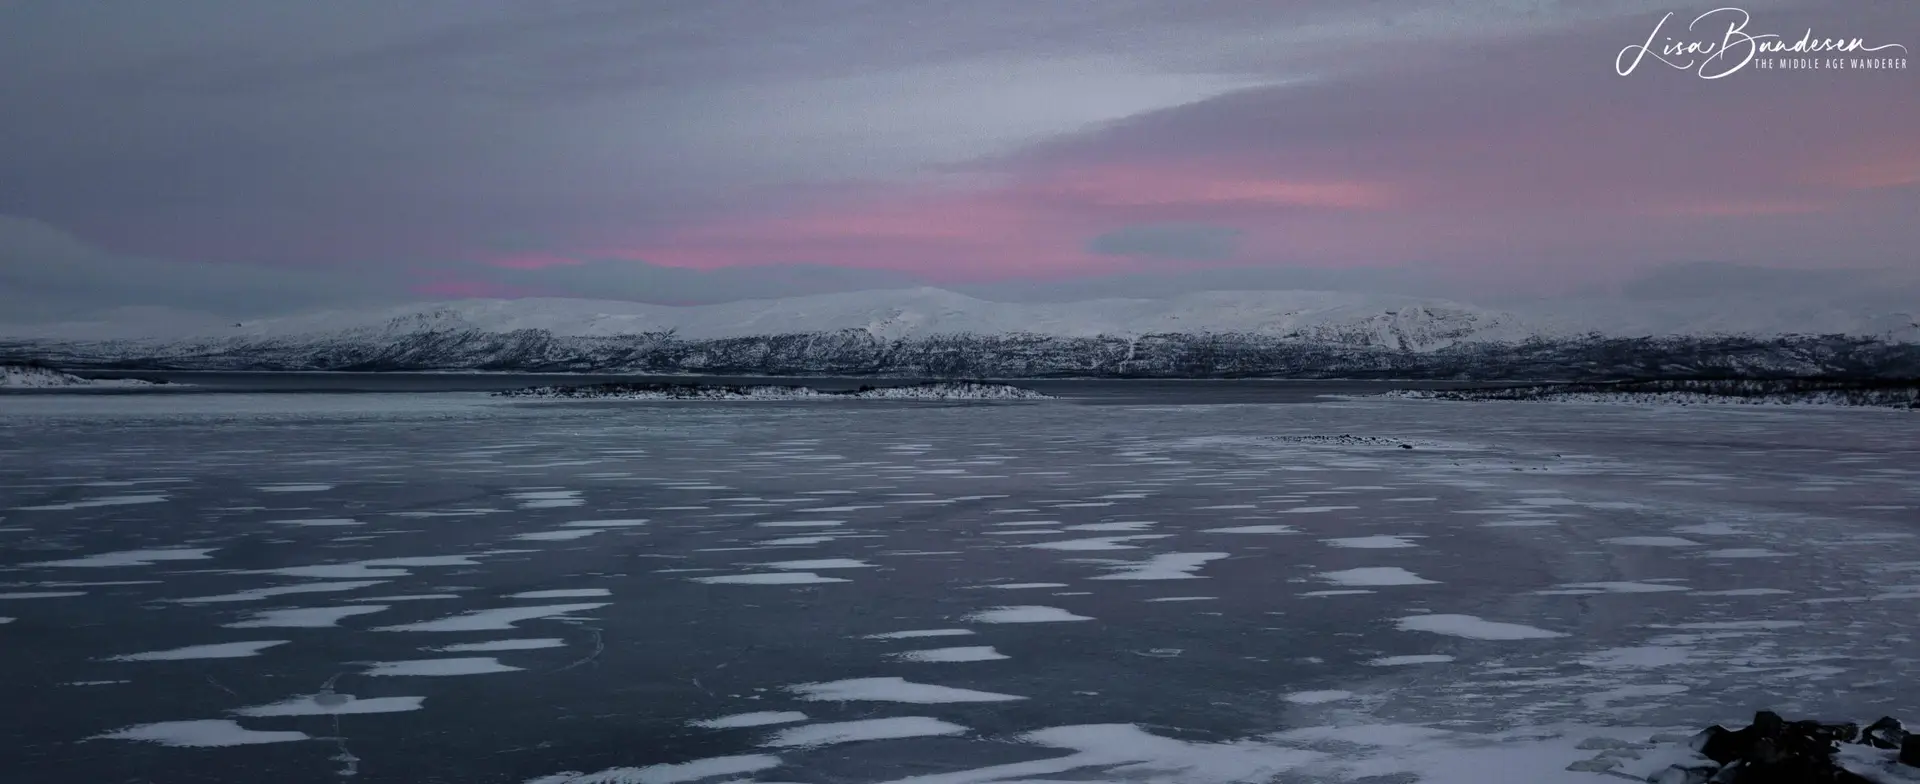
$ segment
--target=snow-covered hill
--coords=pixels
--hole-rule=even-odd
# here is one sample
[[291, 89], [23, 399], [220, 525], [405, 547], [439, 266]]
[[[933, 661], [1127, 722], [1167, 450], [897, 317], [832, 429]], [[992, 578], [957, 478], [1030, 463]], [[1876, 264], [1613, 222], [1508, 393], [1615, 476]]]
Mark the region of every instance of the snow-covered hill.
[[152, 386], [153, 382], [129, 379], [89, 379], [48, 368], [29, 365], [0, 364], [0, 389], [30, 389]]
[[723, 400], [757, 401], [828, 400], [973, 401], [1044, 400], [1053, 398], [1037, 391], [1011, 385], [961, 381], [924, 383], [893, 386], [864, 386], [856, 390], [824, 391], [805, 386], [787, 385], [720, 385], [641, 383], [607, 383], [577, 386], [546, 386], [494, 393], [496, 397], [545, 400], [695, 400], [700, 401]]
[[923, 287], [686, 307], [564, 299], [472, 300], [363, 311], [339, 311], [216, 326], [177, 315], [0, 328], [0, 357], [39, 358], [69, 366], [228, 369], [455, 369], [1007, 377], [1082, 375], [1215, 376], [1243, 375], [1564, 378], [1653, 373], [1920, 373], [1920, 316], [1817, 308], [1773, 317], [1766, 308], [1736, 307], [1690, 312], [1682, 305], [1655, 311], [1593, 303], [1555, 303], [1512, 313], [1441, 300], [1310, 291], [1206, 292], [1161, 299], [1108, 299], [1066, 303], [1004, 303]]
[[981, 300], [934, 288], [844, 293], [684, 307], [613, 301], [558, 299], [473, 300], [358, 311], [332, 311], [219, 327], [171, 313], [120, 320], [0, 328], [0, 334], [49, 340], [194, 339], [286, 340], [318, 335], [380, 336], [455, 330], [506, 333], [533, 329], [561, 337], [609, 337], [670, 334], [685, 341], [856, 331], [884, 341], [944, 335], [1032, 335], [1065, 338], [1159, 334], [1241, 333], [1382, 345], [1413, 350], [1436, 349], [1464, 336], [1523, 337], [1530, 328], [1510, 326], [1510, 316], [1450, 302], [1329, 292], [1204, 292], [1167, 299], [1105, 299], [1066, 303], [1006, 303]]

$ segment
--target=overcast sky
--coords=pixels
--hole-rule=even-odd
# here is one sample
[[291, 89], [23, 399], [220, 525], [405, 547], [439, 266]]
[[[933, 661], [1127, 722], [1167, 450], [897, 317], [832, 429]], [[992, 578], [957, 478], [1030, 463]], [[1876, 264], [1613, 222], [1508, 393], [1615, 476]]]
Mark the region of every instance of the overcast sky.
[[1749, 3], [1746, 32], [1862, 39], [1905, 70], [1740, 70], [1717, 80], [1648, 59], [1622, 77], [1615, 59], [1672, 11], [1662, 37], [1720, 41], [1727, 19], [1685, 26], [1717, 5], [1629, 0], [758, 0], [420, 0], [0, 0], [0, 307], [26, 319], [154, 305], [249, 316], [319, 306], [465, 296], [566, 295], [676, 303], [929, 284], [1005, 298], [1160, 293], [1231, 286], [1353, 288], [1442, 293], [1561, 291], [1737, 265], [1811, 269], [1920, 268], [1920, 12], [1912, 3], [1857, 0]]

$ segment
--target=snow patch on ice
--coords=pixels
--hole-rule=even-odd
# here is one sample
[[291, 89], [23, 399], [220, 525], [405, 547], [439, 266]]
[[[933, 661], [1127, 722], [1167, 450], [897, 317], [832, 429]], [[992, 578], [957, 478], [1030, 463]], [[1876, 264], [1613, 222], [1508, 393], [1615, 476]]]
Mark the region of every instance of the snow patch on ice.
[[1351, 692], [1336, 690], [1323, 690], [1292, 693], [1285, 696], [1286, 701], [1297, 704], [1310, 705], [1329, 703], [1349, 699], [1355, 695]]
[[456, 676], [520, 671], [524, 669], [503, 664], [493, 657], [456, 657], [452, 658], [380, 662], [374, 662], [364, 674], [368, 676]]
[[927, 630], [912, 630], [866, 635], [864, 639], [888, 640], [973, 635], [974, 631], [966, 629], [931, 629]]
[[1581, 665], [1606, 669], [1640, 669], [1682, 665], [1693, 662], [1688, 649], [1668, 646], [1645, 646], [1639, 647], [1609, 649], [1597, 652], [1580, 660]]
[[353, 616], [374, 613], [389, 609], [388, 605], [354, 605], [343, 606], [270, 610], [255, 613], [248, 619], [223, 625], [227, 628], [319, 628], [336, 627], [342, 619]]
[[1094, 618], [1074, 614], [1062, 609], [1044, 606], [1003, 606], [969, 614], [965, 619], [973, 622], [994, 624], [1086, 621]]
[[1101, 551], [1138, 549], [1136, 545], [1122, 544], [1124, 542], [1150, 540], [1168, 538], [1172, 535], [1133, 535], [1127, 536], [1102, 537], [1064, 540], [1018, 545], [1028, 548], [1062, 551]]
[[71, 511], [86, 508], [147, 504], [165, 502], [169, 496], [157, 494], [108, 496], [63, 503], [18, 507], [13, 507], [14, 511]]
[[693, 581], [708, 584], [770, 585], [795, 585], [851, 582], [847, 579], [821, 576], [812, 572], [802, 571], [789, 571], [787, 572], [759, 573], [711, 576], [691, 578]]
[[430, 648], [434, 651], [450, 653], [473, 653], [529, 650], [562, 647], [566, 645], [564, 640], [557, 638], [525, 638], [453, 644]]
[[1687, 547], [1700, 546], [1699, 542], [1678, 537], [1662, 536], [1628, 536], [1603, 539], [1603, 543], [1626, 546], [1661, 547]]
[[1791, 553], [1784, 553], [1762, 548], [1729, 548], [1704, 552], [1699, 555], [1704, 558], [1727, 559], [1745, 559], [1790, 557]]
[[1706, 536], [1732, 536], [1749, 534], [1749, 531], [1724, 522], [1717, 522], [1682, 526], [1671, 529], [1676, 533]]
[[580, 539], [600, 533], [606, 529], [598, 528], [575, 528], [517, 534], [512, 539], [520, 541], [568, 541]]
[[1204, 529], [1202, 533], [1229, 534], [1270, 534], [1275, 535], [1299, 533], [1299, 530], [1291, 526], [1273, 524], [1275, 525], [1254, 525]]
[[1431, 584], [1437, 584], [1438, 581], [1425, 579], [1401, 567], [1363, 567], [1352, 569], [1319, 573], [1319, 577], [1336, 585], [1356, 587], [1392, 586]]
[[1566, 637], [1566, 634], [1519, 624], [1489, 621], [1474, 616], [1455, 614], [1430, 614], [1403, 617], [1395, 621], [1399, 629], [1406, 631], [1419, 631], [1477, 640], [1522, 640]]
[[726, 776], [742, 776], [778, 767], [781, 763], [779, 757], [757, 754], [719, 757], [672, 764], [661, 764], [638, 768], [634, 767], [611, 768], [593, 773], [566, 772], [530, 779], [524, 784], [686, 784], [704, 779]]
[[1097, 580], [1168, 580], [1205, 579], [1195, 573], [1207, 563], [1216, 560], [1227, 558], [1230, 554], [1218, 552], [1197, 553], [1170, 553], [1155, 555], [1147, 561], [1117, 566], [1118, 571], [1088, 579]]
[[105, 661], [129, 662], [148, 661], [168, 661], [237, 658], [256, 656], [267, 648], [288, 644], [288, 640], [271, 641], [252, 641], [190, 646], [174, 649], [108, 657]]
[[896, 658], [904, 661], [930, 663], [952, 663], [1003, 660], [1011, 658], [998, 652], [991, 646], [966, 646], [912, 651], [895, 654]]
[[1422, 654], [1418, 655], [1405, 655], [1384, 657], [1373, 659], [1367, 662], [1370, 666], [1408, 666], [1412, 665], [1448, 663], [1455, 660], [1454, 656], [1441, 654]]
[[766, 563], [761, 565], [769, 568], [785, 570], [842, 569], [863, 568], [873, 568], [874, 565], [857, 559], [841, 558], [827, 559], [799, 560]]
[[556, 617], [606, 607], [609, 603], [577, 603], [520, 607], [511, 607], [472, 611], [437, 620], [376, 628], [372, 631], [405, 632], [437, 632], [502, 631], [515, 629], [514, 624], [533, 619]]
[[957, 735], [967, 733], [967, 727], [929, 717], [892, 717], [810, 725], [790, 728], [777, 732], [762, 745], [777, 748], [797, 747], [806, 748], [854, 742]]
[[245, 729], [232, 720], [198, 720], [154, 723], [134, 726], [97, 736], [97, 738], [142, 741], [177, 747], [227, 747], [245, 745], [301, 741], [311, 739], [306, 733], [297, 731], [257, 731]]
[[219, 548], [168, 548], [160, 549], [123, 551], [98, 554], [80, 558], [25, 564], [29, 566], [44, 567], [99, 568], [143, 566], [150, 566], [163, 561], [201, 560], [212, 558], [209, 554]]
[[611, 595], [611, 590], [604, 588], [581, 588], [579, 589], [559, 589], [530, 591], [512, 594], [507, 597], [513, 599], [549, 599], [606, 597]]
[[1668, 584], [1623, 581], [1621, 582], [1596, 582], [1563, 584], [1554, 589], [1535, 592], [1541, 595], [1574, 595], [1651, 593], [1670, 592], [1686, 592], [1692, 589], [1685, 586]]
[[1024, 700], [1021, 696], [910, 682], [898, 677], [874, 677], [790, 686], [786, 689], [807, 701], [867, 701], [921, 704], [997, 702]]
[[352, 695], [327, 692], [321, 694], [300, 696], [272, 704], [236, 709], [232, 713], [252, 717], [269, 717], [393, 713], [420, 710], [426, 697], [413, 696], [387, 697], [360, 699]]
[[259, 486], [254, 489], [262, 492], [277, 493], [294, 493], [321, 492], [333, 489], [334, 485], [330, 484], [308, 483], [297, 483], [293, 484], [278, 484]]
[[794, 711], [770, 711], [728, 715], [712, 719], [689, 722], [691, 726], [712, 729], [747, 728], [801, 722], [809, 719], [805, 713]]
[[1421, 537], [1410, 535], [1374, 535], [1376, 536], [1327, 539], [1322, 541], [1330, 546], [1342, 548], [1365, 549], [1392, 549], [1417, 547], [1418, 545], [1409, 540]]
[[186, 604], [243, 602], [260, 600], [277, 596], [310, 593], [335, 592], [349, 591], [386, 583], [386, 580], [363, 580], [357, 581], [312, 583], [244, 590], [232, 594], [176, 599], [170, 601]]
[[522, 509], [559, 508], [579, 506], [585, 504], [580, 491], [559, 489], [529, 490], [509, 493], [509, 497], [519, 502]]
[[1103, 774], [1096, 780], [1200, 783], [1205, 782], [1263, 782], [1277, 780], [1277, 776], [1328, 756], [1322, 752], [1281, 747], [1255, 740], [1220, 743], [1184, 741], [1157, 736], [1131, 724], [1059, 726], [1020, 735], [1018, 739], [1027, 743], [1072, 752], [1064, 756], [899, 779], [889, 784], [1006, 784], [1088, 779], [1080, 775], [1051, 779], [1046, 776], [1084, 770]]

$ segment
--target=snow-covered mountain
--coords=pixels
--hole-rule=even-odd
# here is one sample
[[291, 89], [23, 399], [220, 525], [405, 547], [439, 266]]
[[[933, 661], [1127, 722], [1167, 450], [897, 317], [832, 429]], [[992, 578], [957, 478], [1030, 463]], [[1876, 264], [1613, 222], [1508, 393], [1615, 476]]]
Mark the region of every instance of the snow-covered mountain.
[[87, 379], [49, 368], [30, 365], [0, 364], [0, 389], [44, 389], [90, 387], [96, 388], [117, 387], [139, 387], [154, 386], [153, 382], [133, 379]]
[[1835, 308], [1773, 309], [1681, 302], [1655, 309], [1598, 302], [1557, 302], [1508, 312], [1431, 299], [1311, 291], [1204, 292], [1163, 299], [1108, 299], [1063, 303], [995, 303], [931, 288], [836, 294], [686, 307], [565, 299], [472, 300], [363, 311], [335, 311], [253, 322], [212, 322], [173, 314], [138, 313], [94, 322], [0, 327], [0, 358], [40, 359], [69, 366], [172, 369], [557, 370], [794, 375], [812, 374], [1023, 377], [1072, 375], [1185, 377], [1218, 376], [1592, 377], [1617, 375], [1756, 374], [1920, 374], [1920, 315]]

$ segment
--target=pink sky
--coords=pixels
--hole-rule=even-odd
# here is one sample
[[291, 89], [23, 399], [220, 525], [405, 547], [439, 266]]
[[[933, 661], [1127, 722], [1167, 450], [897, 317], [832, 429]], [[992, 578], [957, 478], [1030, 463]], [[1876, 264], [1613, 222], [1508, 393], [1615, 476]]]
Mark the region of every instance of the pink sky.
[[[41, 98], [0, 135], [0, 216], [50, 227], [111, 255], [332, 274], [344, 288], [435, 296], [602, 296], [676, 302], [724, 300], [741, 281], [785, 280], [754, 292], [1156, 276], [1175, 289], [1184, 270], [1414, 270], [1472, 286], [1563, 290], [1692, 261], [1821, 268], [1920, 266], [1920, 62], [1899, 70], [1745, 70], [1722, 80], [1653, 65], [1621, 77], [1614, 58], [1671, 8], [1614, 0], [1523, 15], [1419, 0], [1389, 0], [1372, 11], [1333, 0], [1264, 5], [1121, 4], [1094, 18], [1043, 4], [985, 3], [954, 9], [908, 0], [853, 18], [795, 7], [775, 20], [734, 8], [699, 13], [581, 16], [504, 4], [466, 22], [422, 12], [415, 28], [373, 29], [397, 21], [347, 16], [306, 30], [236, 2], [221, 17], [252, 37], [238, 40], [188, 14], [128, 39], [150, 49], [92, 61], [61, 45], [58, 25], [0, 57], [0, 94]], [[1867, 37], [1874, 42], [1920, 47], [1920, 17], [1898, 4], [1784, 2], [1755, 10], [1752, 30]], [[120, 19], [72, 11], [70, 41], [86, 41]], [[49, 263], [1, 237], [10, 264]], [[277, 35], [286, 51], [261, 55], [254, 46]]]

